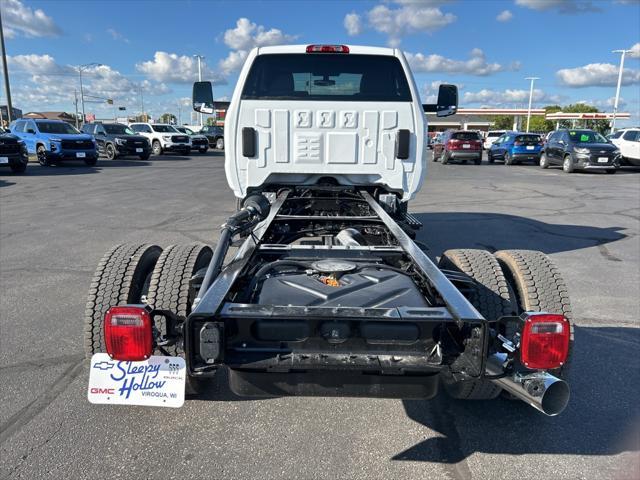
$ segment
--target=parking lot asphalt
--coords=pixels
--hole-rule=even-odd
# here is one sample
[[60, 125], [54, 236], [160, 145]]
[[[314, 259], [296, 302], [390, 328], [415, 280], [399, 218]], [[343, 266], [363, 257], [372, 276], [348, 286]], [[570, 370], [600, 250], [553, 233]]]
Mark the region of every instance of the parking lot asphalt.
[[454, 402], [441, 393], [431, 401], [328, 398], [289, 398], [250, 400], [235, 397], [224, 384], [224, 375], [203, 398], [188, 400], [180, 410], [90, 405], [85, 398], [88, 370], [82, 346], [82, 324], [88, 286], [96, 264], [107, 249], [120, 242], [174, 243], [215, 241], [224, 219], [235, 210], [235, 200], [226, 183], [221, 153], [200, 156], [162, 156], [143, 161], [130, 160], [102, 161], [94, 168], [77, 165], [48, 168], [30, 164], [27, 176], [15, 176], [0, 170], [0, 478], [186, 478], [513, 479], [640, 479], [640, 328], [640, 170], [625, 170], [613, 176], [595, 173], [566, 175], [559, 169], [542, 170], [533, 166], [429, 164], [428, 179], [410, 209], [425, 225], [419, 236], [434, 257], [447, 248], [532, 248], [547, 252], [560, 267], [568, 284], [576, 319], [575, 354], [571, 375], [572, 398], [565, 413], [549, 419], [523, 403], [500, 400], [485, 402]]

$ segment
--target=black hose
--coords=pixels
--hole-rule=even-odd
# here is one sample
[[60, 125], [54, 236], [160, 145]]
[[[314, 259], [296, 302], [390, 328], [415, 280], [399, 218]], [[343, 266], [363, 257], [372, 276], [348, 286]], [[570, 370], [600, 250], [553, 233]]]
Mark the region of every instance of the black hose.
[[215, 249], [211, 260], [206, 271], [204, 278], [197, 296], [196, 301], [200, 301], [208, 289], [213, 278], [216, 278], [220, 271], [230, 245], [231, 245], [232, 235], [232, 231], [230, 227], [226, 227], [222, 229], [220, 237]]

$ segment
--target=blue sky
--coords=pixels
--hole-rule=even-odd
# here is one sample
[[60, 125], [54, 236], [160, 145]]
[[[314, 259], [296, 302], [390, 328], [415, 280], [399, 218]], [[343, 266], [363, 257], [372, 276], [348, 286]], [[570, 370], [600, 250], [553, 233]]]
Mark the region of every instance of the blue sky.
[[[640, 124], [640, 0], [496, 0], [294, 1], [157, 1], [1, 0], [14, 105], [24, 110], [73, 110], [74, 89], [78, 89], [78, 77], [72, 66], [96, 61], [101, 67], [89, 67], [84, 74], [86, 94], [114, 98], [117, 106], [126, 106], [129, 114], [140, 111], [140, 90], [144, 97], [145, 109], [156, 116], [166, 111], [177, 114], [180, 103], [183, 122], [188, 120], [190, 87], [198, 73], [193, 54], [205, 55], [205, 78], [216, 81], [215, 95], [220, 98], [230, 97], [245, 54], [252, 46], [282, 43], [335, 43], [394, 46], [406, 51], [425, 102], [440, 81], [461, 85], [461, 107], [493, 106], [518, 108], [527, 104], [529, 85], [526, 76], [542, 77], [535, 84], [534, 106], [585, 101], [611, 112], [620, 55], [610, 53], [615, 49], [634, 49], [626, 58], [620, 110], [632, 112], [631, 123]], [[86, 109], [104, 117], [112, 114], [112, 108], [98, 103], [88, 104]], [[3, 88], [0, 102], [4, 103], [5, 93]]]

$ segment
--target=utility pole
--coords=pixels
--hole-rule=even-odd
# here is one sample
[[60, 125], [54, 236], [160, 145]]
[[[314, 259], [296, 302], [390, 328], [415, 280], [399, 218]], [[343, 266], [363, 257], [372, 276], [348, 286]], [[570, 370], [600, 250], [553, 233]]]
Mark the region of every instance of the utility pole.
[[74, 96], [75, 116], [75, 120], [76, 128], [79, 128], [78, 115], [78, 102], [77, 89], [74, 89]]
[[533, 89], [533, 88], [535, 80], [539, 79], [539, 77], [526, 77], [525, 79], [530, 81], [530, 90], [528, 107], [526, 132], [529, 133], [532, 103]]
[[619, 72], [618, 76], [616, 92], [615, 97], [613, 115], [611, 125], [611, 132], [612, 134], [615, 130], [616, 117], [618, 108], [620, 91], [623, 72], [625, 55], [631, 52], [631, 50], [623, 50], [613, 50], [612, 53], [621, 53]]
[[91, 63], [80, 65], [76, 67], [78, 71], [79, 75], [80, 89], [81, 98], [82, 114], [83, 115], [82, 120], [83, 125], [86, 119], [85, 110], [84, 92], [83, 88], [82, 73], [83, 70], [92, 67], [99, 67], [103, 64], [95, 63]]
[[142, 86], [140, 84], [139, 87], [139, 91], [141, 106], [141, 114], [144, 119], [143, 121], [145, 121], [147, 120], [144, 112], [144, 103], [142, 90]]
[[[201, 60], [205, 58], [204, 56], [198, 55], [193, 55], [194, 58], [195, 56], [198, 60], [198, 81], [201, 82], [202, 80]], [[199, 116], [199, 124], [201, 128], [203, 125], [203, 115], [200, 111]]]
[[11, 123], [12, 119], [12, 106], [9, 77], [7, 65], [7, 61], [2, 21], [1, 10], [0, 8], [0, 42], [2, 50], [2, 59], [4, 74], [5, 89], [6, 93], [7, 101], [7, 111], [8, 123]]

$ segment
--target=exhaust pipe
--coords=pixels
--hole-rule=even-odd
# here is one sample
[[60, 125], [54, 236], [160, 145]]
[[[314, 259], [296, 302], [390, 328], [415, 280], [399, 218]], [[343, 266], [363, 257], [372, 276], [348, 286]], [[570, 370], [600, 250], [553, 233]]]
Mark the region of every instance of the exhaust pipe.
[[[545, 372], [536, 372], [528, 374], [518, 374], [490, 380], [502, 388], [539, 411], [549, 416], [555, 416], [561, 413], [567, 405], [570, 397], [570, 388], [566, 382]], [[489, 357], [486, 368], [489, 375], [500, 375], [504, 373], [503, 366], [507, 358], [506, 354], [498, 353]]]

